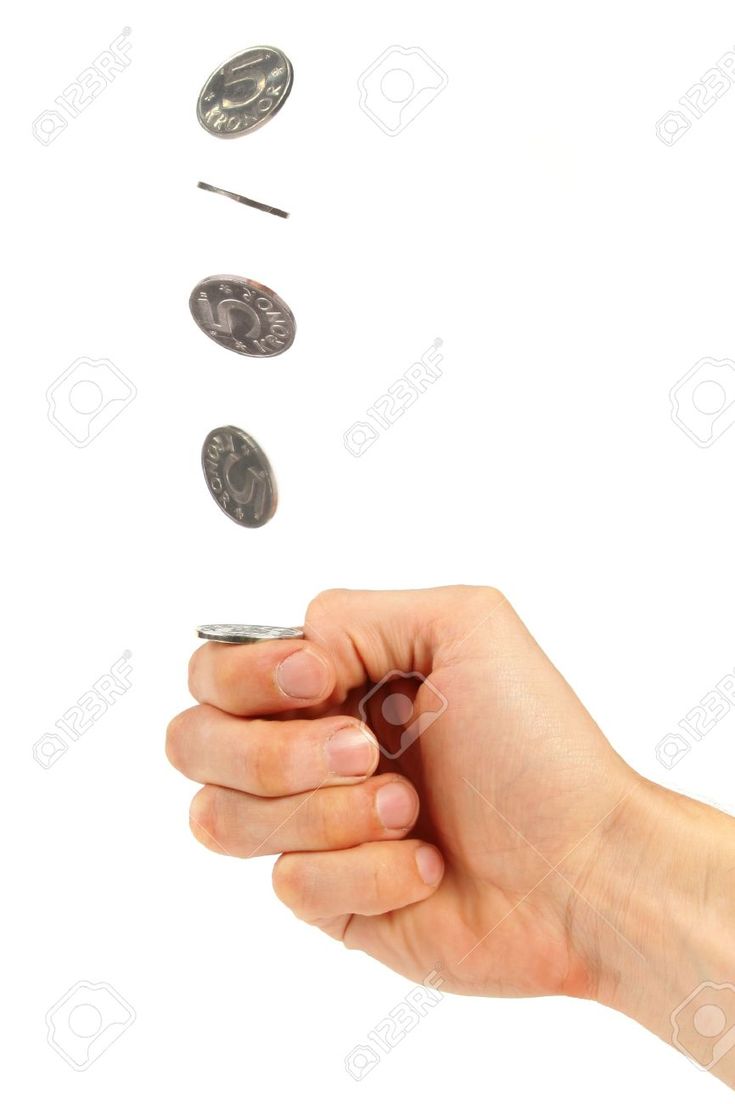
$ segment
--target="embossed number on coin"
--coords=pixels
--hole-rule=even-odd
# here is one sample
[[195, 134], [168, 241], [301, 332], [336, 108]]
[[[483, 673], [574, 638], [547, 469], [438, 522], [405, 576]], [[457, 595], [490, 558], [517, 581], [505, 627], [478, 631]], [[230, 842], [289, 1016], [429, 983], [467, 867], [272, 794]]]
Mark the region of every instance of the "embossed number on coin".
[[253, 643], [265, 640], [300, 639], [304, 636], [303, 629], [271, 626], [240, 624], [209, 624], [196, 627], [199, 638], [227, 643]]
[[262, 526], [274, 515], [277, 503], [277, 491], [272, 469], [264, 453], [255, 440], [242, 430], [231, 425], [212, 430], [207, 436], [202, 449], [202, 465], [207, 485], [213, 497], [223, 511], [240, 525], [251, 528]]
[[215, 70], [207, 80], [199, 95], [197, 106], [197, 117], [202, 126], [210, 133], [222, 138], [233, 138], [255, 130], [276, 114], [288, 97], [293, 83], [293, 68], [288, 58], [278, 48], [256, 47], [240, 52]]
[[220, 345], [242, 355], [257, 357], [273, 357], [287, 350], [294, 341], [296, 326], [294, 317], [288, 306], [274, 291], [252, 280], [236, 276], [219, 275], [205, 278], [192, 291], [189, 302], [191, 313], [199, 328]]

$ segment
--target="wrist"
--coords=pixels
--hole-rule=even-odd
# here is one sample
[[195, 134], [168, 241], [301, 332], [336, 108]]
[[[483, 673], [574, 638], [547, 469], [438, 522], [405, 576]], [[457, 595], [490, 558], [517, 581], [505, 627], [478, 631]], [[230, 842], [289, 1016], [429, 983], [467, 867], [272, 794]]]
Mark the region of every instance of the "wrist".
[[720, 811], [641, 779], [621, 806], [587, 869], [581, 890], [600, 915], [585, 910], [584, 902], [574, 903], [578, 937], [585, 946], [596, 977], [596, 999], [627, 1014], [730, 1083], [735, 1085], [735, 942], [732, 937], [735, 906], [735, 820]]

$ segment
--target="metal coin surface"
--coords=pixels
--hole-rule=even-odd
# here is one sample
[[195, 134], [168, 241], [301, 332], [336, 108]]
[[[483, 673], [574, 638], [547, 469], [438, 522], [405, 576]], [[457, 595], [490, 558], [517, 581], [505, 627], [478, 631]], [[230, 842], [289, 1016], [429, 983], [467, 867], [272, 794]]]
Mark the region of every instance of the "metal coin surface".
[[264, 452], [253, 438], [237, 427], [225, 426], [213, 430], [207, 435], [202, 448], [202, 465], [206, 482], [212, 496], [223, 511], [238, 524], [250, 528], [260, 527], [273, 517], [277, 504], [277, 488], [270, 464]]
[[293, 81], [293, 67], [284, 53], [274, 47], [264, 46], [250, 48], [235, 55], [216, 69], [207, 80], [199, 95], [197, 103], [197, 118], [207, 132], [221, 138], [234, 138], [257, 129], [274, 116], [284, 104], [290, 93]]
[[291, 628], [271, 626], [239, 624], [214, 624], [197, 626], [197, 635], [203, 639], [228, 643], [253, 643], [265, 640], [302, 639], [304, 635], [302, 628]]
[[263, 358], [275, 356], [287, 350], [294, 341], [296, 329], [295, 319], [289, 307], [275, 292], [251, 279], [229, 275], [216, 275], [201, 280], [191, 293], [189, 304], [193, 318], [201, 330], [220, 345], [241, 355]]

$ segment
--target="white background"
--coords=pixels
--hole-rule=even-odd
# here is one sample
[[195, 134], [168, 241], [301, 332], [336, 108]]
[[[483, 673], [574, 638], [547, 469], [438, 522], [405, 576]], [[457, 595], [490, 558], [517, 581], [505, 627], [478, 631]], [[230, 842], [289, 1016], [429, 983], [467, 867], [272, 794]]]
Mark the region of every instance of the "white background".
[[[458, 1091], [485, 1099], [729, 1099], [726, 1089], [634, 1024], [602, 1008], [563, 999], [506, 1002], [448, 996], [359, 1084], [345, 1072], [344, 1057], [411, 989], [410, 983], [295, 921], [270, 893], [271, 858], [242, 863], [207, 853], [187, 833], [187, 806], [195, 787], [173, 772], [162, 753], [166, 720], [187, 705], [186, 666], [198, 621], [300, 622], [308, 599], [325, 586], [396, 588], [463, 581], [501, 586], [622, 754], [645, 775], [732, 810], [735, 709], [670, 772], [656, 760], [655, 746], [735, 664], [732, 529], [735, 429], [701, 450], [670, 419], [669, 389], [702, 357], [734, 358], [733, 89], [670, 148], [656, 138], [655, 123], [735, 42], [730, 3], [411, 3], [246, 5], [218, 0], [213, 4], [76, 3], [23, 5], [3, 44], [7, 141], [18, 138], [18, 157], [6, 177], [5, 392], [2, 407], [7, 492], [5, 645], [3, 952], [2, 1073], [14, 1101], [233, 1100], [455, 1098]], [[219, 272], [250, 276], [278, 290], [296, 313], [299, 333], [290, 352], [267, 362], [238, 357], [209, 342], [190, 319], [187, 296], [200, 278]], [[294, 92], [280, 114], [258, 132], [227, 143], [208, 136], [195, 120], [196, 95], [212, 68], [239, 49], [264, 42], [283, 48], [295, 66]], [[218, 511], [203, 483], [198, 452], [207, 431], [226, 422], [244, 427], [266, 448], [280, 484], [280, 510], [262, 531], [241, 530]], [[80, 979], [109, 982], [137, 1011], [136, 1023], [85, 1073], [75, 1073], [46, 1042], [45, 1012]], [[76, 448], [47, 420], [46, 389], [79, 357], [108, 358], [136, 385], [138, 396], [87, 448]], [[359, 107], [358, 76], [392, 44], [421, 47], [448, 75], [448, 87], [397, 137], [388, 137]], [[132, 687], [50, 770], [39, 767], [31, 748], [127, 648], [132, 652]], [[440, 336], [443, 376], [359, 459], [344, 449], [341, 435]], [[31, 124], [126, 26], [132, 27], [129, 67], [47, 147], [32, 139]], [[195, 189], [199, 178], [291, 210], [286, 222]]]

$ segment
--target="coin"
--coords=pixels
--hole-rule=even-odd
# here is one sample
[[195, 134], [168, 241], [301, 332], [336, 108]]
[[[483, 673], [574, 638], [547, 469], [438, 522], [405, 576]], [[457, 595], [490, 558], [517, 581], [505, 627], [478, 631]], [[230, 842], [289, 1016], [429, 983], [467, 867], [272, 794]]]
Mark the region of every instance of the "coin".
[[242, 355], [257, 357], [273, 357], [283, 352], [293, 344], [296, 327], [294, 316], [288, 306], [275, 292], [253, 280], [237, 276], [217, 275], [201, 280], [191, 293], [189, 304], [192, 315], [199, 328], [220, 345]]
[[302, 628], [287, 628], [272, 626], [237, 624], [213, 624], [197, 626], [197, 633], [200, 638], [227, 643], [253, 643], [265, 640], [302, 639], [304, 635]]
[[237, 202], [248, 206], [285, 219], [289, 218], [288, 212], [278, 208], [213, 185], [199, 181], [197, 187], [204, 190], [230, 198]]
[[212, 430], [207, 436], [202, 447], [202, 465], [206, 482], [212, 496], [223, 511], [240, 525], [250, 528], [262, 527], [274, 515], [277, 503], [277, 490], [274, 476], [266, 455], [254, 439], [237, 427], [225, 426]]
[[251, 132], [261, 126], [278, 112], [290, 94], [293, 81], [293, 68], [288, 58], [278, 49], [267, 46], [249, 48], [235, 55], [216, 69], [207, 80], [199, 95], [197, 103], [197, 116], [200, 123], [209, 133], [221, 138], [232, 138]]

